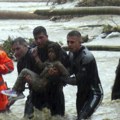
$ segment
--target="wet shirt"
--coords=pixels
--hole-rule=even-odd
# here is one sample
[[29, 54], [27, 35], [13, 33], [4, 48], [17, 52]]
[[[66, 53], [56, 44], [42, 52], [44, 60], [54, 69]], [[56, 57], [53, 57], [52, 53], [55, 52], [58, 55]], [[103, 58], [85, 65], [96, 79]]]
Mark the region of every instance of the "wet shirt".
[[29, 49], [24, 57], [22, 58], [18, 61], [17, 65], [18, 75], [20, 73], [23, 68], [27, 68], [33, 71], [35, 71], [35, 61], [32, 56], [30, 50], [31, 49]]
[[71, 72], [75, 74], [77, 80], [78, 92], [79, 95], [83, 95], [86, 96], [90, 94], [90, 93], [95, 94], [103, 94], [101, 90], [99, 85], [101, 85], [100, 80], [98, 74], [98, 72], [96, 62], [93, 55], [92, 55], [90, 51], [88, 51], [88, 49], [83, 46], [82, 46], [80, 50], [77, 52], [73, 54], [73, 58], [71, 64], [72, 62], [71, 67], [72, 72], [71, 70]]

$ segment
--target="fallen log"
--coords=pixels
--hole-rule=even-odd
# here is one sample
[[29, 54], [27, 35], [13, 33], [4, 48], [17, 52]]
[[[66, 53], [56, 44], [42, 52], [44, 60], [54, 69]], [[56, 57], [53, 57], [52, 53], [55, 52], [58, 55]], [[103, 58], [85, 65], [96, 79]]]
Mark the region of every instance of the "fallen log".
[[[98, 45], [85, 45], [89, 50], [98, 51], [120, 51], [120, 46], [112, 46]], [[67, 46], [63, 46], [63, 50], [64, 48], [67, 52], [68, 51], [68, 47]]]
[[91, 50], [104, 51], [120, 51], [120, 46], [110, 46], [100, 45], [94, 46], [96, 45], [86, 45], [87, 48]]
[[23, 12], [9, 11], [0, 11], [0, 19], [46, 19], [47, 17], [46, 16], [42, 16], [32, 13], [27, 12]]
[[0, 19], [48, 19], [52, 16], [68, 15], [73, 16], [89, 15], [100, 15], [111, 14], [120, 15], [120, 7], [117, 7], [108, 6], [104, 7], [83, 7], [68, 9], [51, 9], [37, 10], [33, 13], [26, 12], [10, 11], [0, 11]]
[[36, 10], [34, 13], [38, 15], [48, 16], [52, 16], [52, 15], [56, 16], [63, 15], [74, 15], [72, 16], [79, 15], [100, 15], [111, 14], [120, 15], [120, 7], [106, 6], [102, 7], [83, 7], [75, 8], [67, 9], [69, 8], [63, 9], [65, 8], [61, 9], [48, 9], [40, 10]]

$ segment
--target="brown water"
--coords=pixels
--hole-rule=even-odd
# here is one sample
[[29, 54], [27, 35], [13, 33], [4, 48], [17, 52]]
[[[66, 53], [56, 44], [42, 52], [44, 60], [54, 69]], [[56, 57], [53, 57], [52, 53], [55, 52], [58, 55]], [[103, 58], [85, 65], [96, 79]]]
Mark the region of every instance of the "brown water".
[[[111, 18], [118, 24], [120, 24], [119, 18], [120, 17], [115, 15], [113, 16], [109, 15], [107, 16], [87, 16], [79, 18], [74, 18], [69, 21], [67, 20], [61, 20], [53, 22], [54, 21], [46, 20], [0, 20], [0, 42], [2, 42], [8, 38], [8, 36], [15, 38], [20, 36], [26, 38], [33, 38], [32, 33], [33, 28], [39, 25], [42, 25], [47, 28], [48, 33], [50, 40], [61, 42], [65, 45], [66, 45], [66, 36], [69, 31], [75, 29], [81, 31], [82, 35], [84, 35], [88, 34], [91, 38], [100, 34], [103, 28], [99, 27], [95, 28], [91, 27], [87, 27], [89, 25], [107, 24], [109, 23], [113, 25], [115, 25], [115, 24], [111, 19]], [[99, 74], [102, 84], [104, 92], [104, 97], [102, 103], [95, 113], [93, 115], [91, 119], [94, 120], [120, 120], [120, 111], [119, 109], [120, 105], [120, 100], [112, 101], [112, 103], [110, 99], [111, 95], [111, 90], [114, 80], [115, 76], [115, 72], [118, 61], [120, 57], [120, 52], [116, 52], [96, 51], [92, 51], [97, 61]], [[54, 117], [50, 116], [50, 114], [49, 110], [45, 109], [42, 111], [35, 110], [35, 116], [34, 120], [75, 120], [76, 118], [76, 110], [75, 106], [76, 96], [76, 87], [74, 86], [67, 85], [64, 89], [65, 98], [66, 112], [65, 117], [62, 117], [58, 116]], [[0, 3], [0, 10], [9, 10], [28, 11], [32, 11], [36, 9], [37, 8], [46, 8], [45, 4], [41, 3], [32, 3], [30, 2], [26, 4], [22, 3], [6, 3], [2, 2], [4, 3]], [[19, 100], [11, 107], [11, 113], [1, 113], [0, 116], [0, 120], [23, 120], [24, 105], [26, 98], [25, 99]], [[86, 44], [109, 44], [109, 40], [111, 45], [112, 44], [119, 45], [120, 43], [119, 37], [115, 38], [109, 39], [99, 39]], [[17, 71], [15, 66], [15, 71], [10, 74], [4, 76], [5, 80], [10, 88], [11, 87], [12, 87], [17, 77]], [[25, 90], [24, 94], [27, 96], [28, 94], [28, 90]], [[86, 26], [85, 28], [81, 26]], [[16, 63], [14, 63], [15, 65], [16, 67]]]
[[[118, 100], [110, 102], [112, 101], [110, 99], [111, 95], [111, 90], [114, 80], [115, 75], [115, 71], [118, 61], [120, 54], [119, 52], [109, 52], [101, 51], [103, 52], [94, 51], [94, 52], [92, 51], [97, 61], [98, 66], [99, 74], [102, 84], [104, 92], [104, 98], [102, 103], [97, 110], [93, 115], [91, 119], [94, 120], [119, 120], [120, 116], [120, 109], [119, 111], [120, 101]], [[62, 117], [58, 116], [54, 117], [50, 116], [50, 112], [47, 108], [42, 111], [35, 110], [35, 116], [34, 120], [75, 120], [76, 116], [76, 110], [75, 106], [76, 96], [76, 87], [74, 86], [66, 85], [68, 86], [64, 87], [65, 101], [66, 109], [66, 113], [65, 117]], [[25, 99], [19, 100], [11, 107], [11, 113], [1, 114], [0, 115], [0, 120], [23, 120], [24, 102], [25, 104], [26, 97]], [[10, 74], [4, 76], [4, 77], [7, 82], [9, 87], [12, 87], [17, 76], [16, 67], [14, 71]], [[28, 92], [26, 89], [24, 93], [27, 97], [28, 94]], [[16, 62], [15, 65], [16, 66]]]

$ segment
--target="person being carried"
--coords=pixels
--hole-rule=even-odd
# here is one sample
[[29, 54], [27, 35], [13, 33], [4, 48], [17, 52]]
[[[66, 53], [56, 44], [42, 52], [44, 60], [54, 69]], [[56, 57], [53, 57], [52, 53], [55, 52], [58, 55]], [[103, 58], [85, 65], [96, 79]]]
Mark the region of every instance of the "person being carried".
[[42, 62], [39, 57], [38, 57], [36, 53], [33, 53], [34, 56], [36, 61], [36, 65], [39, 67], [40, 71], [43, 71], [39, 75], [32, 71], [26, 68], [23, 69], [19, 75], [12, 89], [8, 90], [5, 90], [1, 91], [3, 94], [14, 97], [19, 97], [19, 93], [20, 95], [25, 89], [25, 83], [28, 83], [30, 85], [31, 89], [33, 89], [35, 91], [45, 91], [47, 87], [50, 82], [64, 82], [62, 81], [50, 81], [52, 80], [51, 77], [57, 77], [57, 78], [62, 76], [63, 77], [67, 77], [69, 74], [67, 70], [62, 64], [59, 60], [59, 54], [57, 54], [60, 50], [61, 48], [59, 44], [55, 43], [48, 45], [48, 60], [46, 62], [42, 63]]
[[1, 46], [0, 48], [0, 112], [4, 112], [8, 110], [9, 109], [8, 105], [9, 101], [8, 102], [8, 97], [2, 94], [1, 93], [2, 90], [6, 90], [7, 88], [6, 82], [5, 84], [3, 77], [1, 76], [8, 73], [11, 73], [14, 69], [13, 61], [9, 58], [5, 51], [4, 52]]

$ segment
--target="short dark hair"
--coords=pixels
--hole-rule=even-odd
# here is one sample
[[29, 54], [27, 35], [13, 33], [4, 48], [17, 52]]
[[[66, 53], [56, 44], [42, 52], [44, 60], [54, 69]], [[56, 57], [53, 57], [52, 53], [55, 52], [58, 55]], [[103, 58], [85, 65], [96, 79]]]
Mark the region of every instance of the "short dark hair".
[[41, 33], [45, 33], [43, 34], [47, 35], [47, 33], [46, 29], [42, 26], [38, 26], [34, 28], [33, 33], [34, 37], [39, 34]]
[[73, 30], [71, 31], [66, 35], [69, 36], [76, 36], [81, 37], [81, 33], [79, 31]]
[[21, 45], [28, 46], [28, 45], [27, 41], [23, 38], [22, 37], [18, 37], [12, 41], [12, 45], [16, 44], [14, 43], [19, 43]]

